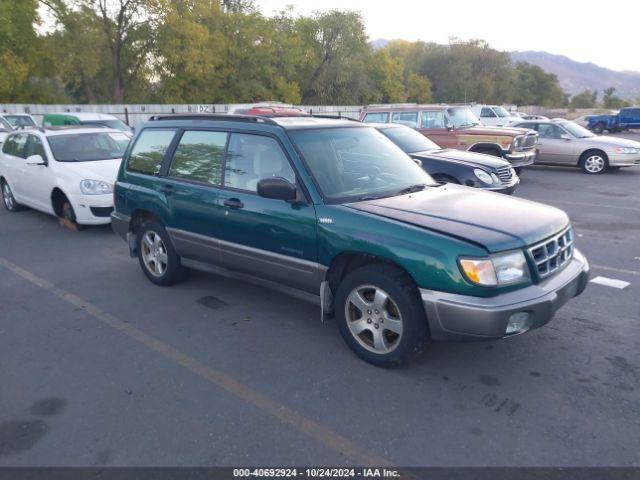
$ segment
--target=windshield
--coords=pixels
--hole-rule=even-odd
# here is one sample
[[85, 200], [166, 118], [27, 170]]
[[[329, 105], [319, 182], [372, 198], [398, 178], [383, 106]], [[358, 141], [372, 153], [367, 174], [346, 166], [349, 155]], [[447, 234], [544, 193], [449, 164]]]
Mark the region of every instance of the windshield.
[[0, 117], [0, 130], [5, 131], [9, 131], [13, 130], [13, 128], [4, 118]]
[[473, 113], [469, 108], [463, 107], [457, 108], [450, 108], [446, 110], [448, 114], [450, 123], [456, 128], [467, 127], [476, 125], [480, 125], [480, 121]]
[[54, 157], [57, 161], [64, 162], [73, 162], [94, 161], [110, 159], [121, 158], [129, 142], [128, 136], [119, 132], [101, 132], [99, 133], [81, 133], [58, 135], [48, 137], [48, 141]]
[[493, 107], [494, 112], [500, 117], [503, 118], [512, 116], [505, 108], [498, 106], [494, 106], [496, 107]]
[[597, 136], [590, 131], [573, 122], [566, 121], [559, 124], [574, 136], [578, 138], [589, 138]]
[[432, 178], [398, 147], [376, 129], [365, 127], [343, 127], [320, 129], [291, 131], [290, 136], [300, 152], [323, 194], [329, 200], [342, 201], [378, 198], [399, 194], [403, 190], [416, 185], [430, 185], [435, 184]]
[[398, 146], [406, 153], [412, 153], [442, 149], [437, 144], [427, 138], [422, 134], [411, 128], [402, 126], [400, 127], [382, 128], [380, 131]]
[[23, 115], [6, 115], [5, 117], [8, 123], [9, 123], [14, 127], [32, 127], [37, 126], [31, 117]]

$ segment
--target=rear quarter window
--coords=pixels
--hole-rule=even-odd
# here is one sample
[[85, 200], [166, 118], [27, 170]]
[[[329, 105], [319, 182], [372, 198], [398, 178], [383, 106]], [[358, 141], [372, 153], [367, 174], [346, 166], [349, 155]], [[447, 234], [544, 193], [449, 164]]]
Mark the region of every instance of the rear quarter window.
[[176, 133], [176, 129], [145, 129], [138, 137], [135, 144], [132, 149], [127, 165], [127, 170], [134, 172], [152, 175], [157, 175], [160, 171], [165, 155]]

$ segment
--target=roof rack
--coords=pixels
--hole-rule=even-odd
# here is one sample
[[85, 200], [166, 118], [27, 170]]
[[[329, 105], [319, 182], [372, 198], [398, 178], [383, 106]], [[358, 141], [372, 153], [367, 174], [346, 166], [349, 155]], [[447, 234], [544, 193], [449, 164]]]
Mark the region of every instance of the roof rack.
[[356, 122], [361, 122], [357, 119], [355, 119], [350, 117], [338, 115], [318, 114], [312, 114], [308, 116], [310, 116], [316, 118], [334, 119], [337, 120], [344, 120]]
[[392, 108], [396, 107], [411, 106], [417, 106], [418, 104], [414, 102], [408, 102], [406, 103], [398, 103], [376, 104], [369, 104], [364, 107], [365, 109], [368, 108], [373, 108], [388, 107]]
[[149, 118], [149, 121], [170, 120], [210, 120], [231, 121], [251, 123], [265, 123], [279, 126], [278, 123], [267, 117], [248, 115], [222, 114], [209, 114], [206, 113], [202, 114], [172, 114], [154, 115]]

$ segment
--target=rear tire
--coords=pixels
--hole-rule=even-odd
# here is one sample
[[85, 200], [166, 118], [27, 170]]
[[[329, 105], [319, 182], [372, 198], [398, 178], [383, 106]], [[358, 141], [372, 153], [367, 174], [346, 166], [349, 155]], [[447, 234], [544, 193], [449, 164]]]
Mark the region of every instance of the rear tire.
[[584, 153], [582, 155], [579, 163], [584, 173], [591, 174], [601, 174], [607, 171], [608, 167], [608, 160], [607, 156], [603, 152], [596, 150], [592, 150]]
[[137, 252], [140, 265], [144, 273], [151, 282], [160, 286], [169, 286], [179, 282], [184, 276], [185, 270], [181, 263], [180, 258], [176, 252], [164, 227], [158, 223], [151, 221], [147, 221], [141, 225], [137, 232], [136, 243]]
[[344, 340], [352, 351], [363, 360], [376, 366], [393, 367], [404, 364], [423, 350], [429, 339], [429, 331], [425, 313], [418, 289], [412, 279], [402, 270], [387, 264], [369, 264], [348, 273], [338, 286], [335, 298], [335, 309], [338, 326]]
[[601, 122], [599, 123], [597, 123], [593, 128], [593, 132], [597, 134], [601, 134], [604, 132], [605, 128], [605, 124]]
[[3, 202], [6, 209], [10, 212], [17, 212], [22, 211], [26, 208], [18, 203], [16, 201], [12, 191], [9, 185], [3, 178], [0, 182], [0, 188], [2, 192]]

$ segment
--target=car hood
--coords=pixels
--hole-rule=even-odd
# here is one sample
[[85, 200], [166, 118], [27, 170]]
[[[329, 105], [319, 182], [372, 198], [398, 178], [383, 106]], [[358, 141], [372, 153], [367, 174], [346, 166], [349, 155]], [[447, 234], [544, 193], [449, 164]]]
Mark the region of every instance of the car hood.
[[508, 167], [510, 164], [506, 161], [494, 156], [467, 151], [448, 149], [439, 150], [411, 153], [411, 157], [418, 159], [425, 159], [432, 158], [460, 163], [473, 167], [482, 166], [494, 170], [503, 167]]
[[497, 135], [495, 136], [503, 135], [514, 136], [522, 135], [527, 133], [531, 130], [526, 128], [512, 127], [496, 127], [492, 126], [476, 125], [476, 126], [465, 128], [464, 130], [471, 133], [482, 135]]
[[569, 219], [565, 212], [554, 207], [539, 203], [458, 185], [447, 184], [439, 187], [430, 187], [420, 192], [392, 197], [349, 203], [347, 207], [450, 235], [481, 245], [491, 253], [519, 248], [534, 244], [560, 231], [569, 224]]
[[623, 147], [640, 148], [640, 142], [628, 139], [610, 136], [597, 136], [581, 139], [579, 140], [593, 146], [610, 147]]
[[117, 178], [118, 171], [121, 163], [121, 159], [107, 159], [109, 160], [104, 160], [81, 162], [67, 162], [74, 173], [80, 176], [84, 179], [99, 180], [114, 184]]

